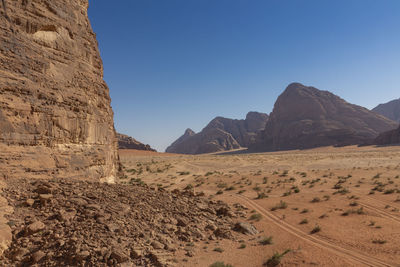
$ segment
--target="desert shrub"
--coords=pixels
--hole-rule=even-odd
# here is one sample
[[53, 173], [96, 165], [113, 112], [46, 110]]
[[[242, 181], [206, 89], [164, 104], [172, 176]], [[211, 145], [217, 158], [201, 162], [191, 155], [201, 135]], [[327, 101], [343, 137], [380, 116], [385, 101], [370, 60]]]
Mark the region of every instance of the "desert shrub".
[[265, 237], [260, 240], [259, 243], [262, 245], [268, 245], [272, 244], [272, 238], [274, 237], [270, 236], [269, 237]]
[[262, 216], [261, 214], [257, 213], [253, 214], [252, 214], [249, 219], [252, 220], [256, 220], [257, 221], [261, 220]]
[[308, 220], [307, 219], [303, 219], [302, 222], [301, 220], [299, 224], [307, 224], [308, 222]]
[[271, 208], [271, 211], [274, 211], [278, 209], [286, 209], [288, 205], [287, 204], [287, 203], [281, 200], [277, 205]]
[[265, 192], [260, 192], [258, 193], [257, 194], [256, 200], [257, 199], [263, 199], [268, 197], [267, 194], [263, 193]]
[[233, 267], [233, 266], [229, 264], [225, 264], [224, 262], [216, 262], [209, 266], [210, 267]]
[[212, 250], [220, 253], [222, 253], [224, 251], [221, 247], [217, 247]]
[[279, 265], [284, 255], [285, 255], [291, 251], [289, 250], [287, 250], [282, 253], [277, 253], [279, 252], [274, 253], [264, 264], [264, 266], [271, 267], [275, 267]]
[[188, 184], [184, 189], [186, 190], [190, 190], [193, 189], [193, 185], [192, 184]]
[[319, 197], [314, 197], [311, 201], [311, 203], [316, 203], [321, 201]]
[[387, 241], [386, 240], [376, 239], [372, 241], [372, 243], [377, 244], [385, 244]]
[[310, 234], [314, 234], [320, 232], [321, 231], [321, 227], [318, 225], [316, 225], [310, 232]]
[[355, 201], [354, 201], [350, 203], [349, 206], [358, 206], [358, 203]]
[[306, 208], [301, 211], [302, 214], [310, 212], [309, 211], [309, 209], [306, 209]]

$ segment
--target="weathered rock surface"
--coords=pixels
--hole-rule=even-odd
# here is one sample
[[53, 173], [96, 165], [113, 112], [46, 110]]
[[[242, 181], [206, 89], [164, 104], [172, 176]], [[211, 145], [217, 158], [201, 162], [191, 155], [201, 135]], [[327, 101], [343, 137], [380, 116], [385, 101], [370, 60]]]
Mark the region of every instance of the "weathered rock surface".
[[150, 145], [146, 144], [146, 145], [127, 135], [117, 133], [118, 144], [118, 148], [121, 149], [132, 149], [141, 150], [152, 151], [156, 151], [156, 150], [151, 148]]
[[190, 129], [186, 130], [185, 134], [175, 141], [172, 145], [167, 148], [166, 152], [172, 153], [193, 154], [209, 153], [236, 149], [242, 147], [247, 147], [256, 140], [257, 133], [261, 131], [265, 126], [268, 119], [268, 115], [263, 113], [253, 112], [249, 112], [247, 115], [245, 120], [238, 120], [220, 117], [215, 118], [200, 132], [196, 134]]
[[373, 109], [371, 110], [374, 112], [382, 115], [390, 119], [395, 121], [400, 122], [400, 99], [396, 99], [384, 104], [381, 104], [376, 107]]
[[257, 143], [251, 146], [251, 150], [260, 151], [268, 151], [298, 149], [303, 149], [329, 145], [339, 146], [355, 144], [361, 144], [376, 137], [382, 132], [397, 128], [397, 123], [362, 107], [355, 105], [349, 103], [337, 96], [327, 91], [322, 91], [312, 87], [308, 87], [298, 83], [293, 83], [288, 86], [284, 92], [280, 95], [275, 104], [264, 131], [260, 134]]
[[[71, 179], [44, 180], [36, 179], [9, 179], [4, 194], [15, 211], [7, 216], [12, 232], [12, 244], [0, 258], [0, 266], [30, 266], [36, 263], [39, 266], [173, 266], [173, 254], [179, 250], [185, 250], [189, 245], [194, 246], [200, 242], [225, 239], [239, 240], [241, 236], [233, 231], [234, 223], [232, 216], [238, 217], [239, 209], [234, 209], [219, 201], [213, 201], [196, 195], [191, 191], [178, 191], [169, 192], [160, 188], [156, 190], [144, 185], [133, 184], [129, 185], [109, 184]], [[39, 192], [43, 187], [51, 189], [52, 198], [46, 203], [41, 202]], [[27, 199], [36, 200], [32, 206], [24, 205]], [[219, 226], [213, 228], [209, 225]]]
[[87, 14], [88, 0], [20, 1], [8, 1], [7, 9], [8, 19], [5, 15], [1, 6], [0, 23], [0, 160], [1, 177], [62, 177], [66, 178], [83, 177], [112, 182], [115, 178], [118, 168], [117, 142], [113, 122], [113, 114], [110, 104], [109, 90], [103, 79], [103, 68], [97, 45], [96, 37], [92, 30]]
[[176, 153], [177, 150], [181, 145], [183, 143], [187, 140], [189, 139], [196, 134], [192, 129], [188, 128], [189, 129], [186, 129], [184, 134], [181, 136], [168, 147], [167, 146], [166, 152], [171, 153]]
[[397, 129], [393, 130], [382, 133], [376, 138], [374, 140], [372, 143], [372, 144], [379, 145], [387, 145], [400, 144], [400, 127]]

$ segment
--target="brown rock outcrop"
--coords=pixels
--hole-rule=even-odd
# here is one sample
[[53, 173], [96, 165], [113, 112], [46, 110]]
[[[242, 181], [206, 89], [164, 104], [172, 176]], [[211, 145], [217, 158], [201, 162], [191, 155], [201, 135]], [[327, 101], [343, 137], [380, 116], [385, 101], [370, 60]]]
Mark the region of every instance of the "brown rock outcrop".
[[337, 96], [327, 91], [322, 91], [312, 87], [308, 87], [298, 83], [293, 83], [288, 86], [284, 92], [280, 95], [275, 104], [265, 129], [260, 135], [256, 144], [251, 146], [251, 150], [258, 151], [268, 151], [298, 149], [303, 149], [329, 145], [339, 146], [357, 144], [361, 144], [376, 137], [379, 133], [393, 129], [398, 125], [395, 122], [359, 106], [351, 104]]
[[387, 145], [400, 144], [400, 127], [397, 129], [393, 130], [382, 133], [372, 142], [372, 144], [379, 145]]
[[382, 115], [390, 119], [395, 121], [400, 122], [400, 99], [395, 99], [397, 100], [393, 100], [384, 104], [381, 104], [376, 107], [373, 109], [371, 110], [374, 112]]
[[171, 153], [194, 154], [209, 153], [230, 150], [248, 146], [256, 140], [257, 133], [264, 128], [268, 119], [268, 115], [263, 113], [253, 112], [249, 112], [247, 115], [245, 120], [238, 120], [220, 117], [215, 118], [200, 132], [196, 134], [191, 130], [187, 129], [184, 135], [175, 141], [172, 145], [167, 148], [166, 152]]
[[185, 135], [183, 135], [181, 140], [185, 139], [185, 141], [180, 142], [176, 145], [172, 145], [165, 150], [169, 153], [191, 154], [195, 154], [210, 153], [219, 151], [230, 150], [240, 148], [240, 146], [231, 134], [217, 128], [212, 128], [203, 133], [203, 131], [190, 137], [191, 138], [185, 138]]
[[118, 167], [117, 143], [113, 122], [113, 114], [110, 104], [109, 90], [103, 79], [103, 68], [97, 45], [96, 37], [92, 30], [87, 14], [88, 0], [20, 1], [8, 1], [7, 9], [8, 19], [2, 12], [0, 15], [0, 167], [2, 177], [60, 177], [67, 178], [82, 177], [111, 182], [115, 179]]
[[118, 144], [118, 148], [121, 149], [134, 149], [139, 150], [152, 151], [156, 152], [156, 150], [151, 148], [150, 145], [146, 144], [144, 144], [131, 137], [130, 136], [118, 133], [117, 134]]

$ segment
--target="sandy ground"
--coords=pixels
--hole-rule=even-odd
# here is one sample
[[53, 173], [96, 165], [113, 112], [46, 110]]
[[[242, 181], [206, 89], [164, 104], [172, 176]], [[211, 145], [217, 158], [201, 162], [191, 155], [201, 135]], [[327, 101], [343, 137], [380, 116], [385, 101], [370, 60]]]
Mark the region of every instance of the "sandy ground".
[[[131, 179], [140, 180], [150, 185], [162, 187], [171, 190], [177, 188], [194, 187], [196, 192], [203, 192], [210, 198], [223, 200], [231, 204], [240, 203], [248, 209], [249, 219], [261, 232], [258, 236], [243, 238], [241, 248], [234, 242], [227, 240], [213, 241], [195, 244], [195, 256], [176, 255], [179, 266], [208, 266], [217, 261], [222, 261], [236, 266], [261, 266], [276, 252], [280, 253], [290, 250], [281, 260], [281, 266], [400, 266], [400, 147], [348, 147], [338, 148], [328, 147], [309, 150], [253, 154], [207, 155], [192, 156], [149, 152], [121, 151], [120, 156], [127, 175], [122, 181], [128, 183]], [[272, 237], [272, 244], [262, 245], [259, 241], [266, 237]], [[222, 252], [213, 251], [220, 247]]]

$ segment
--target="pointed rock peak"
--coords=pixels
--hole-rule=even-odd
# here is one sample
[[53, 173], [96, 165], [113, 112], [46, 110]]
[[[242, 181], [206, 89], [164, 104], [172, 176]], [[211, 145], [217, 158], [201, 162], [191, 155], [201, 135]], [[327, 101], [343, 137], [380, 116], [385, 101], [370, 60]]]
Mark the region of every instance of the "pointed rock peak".
[[186, 136], [191, 136], [195, 135], [195, 133], [192, 129], [188, 128], [187, 128], [184, 134]]

